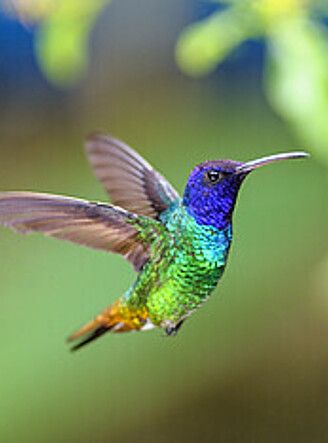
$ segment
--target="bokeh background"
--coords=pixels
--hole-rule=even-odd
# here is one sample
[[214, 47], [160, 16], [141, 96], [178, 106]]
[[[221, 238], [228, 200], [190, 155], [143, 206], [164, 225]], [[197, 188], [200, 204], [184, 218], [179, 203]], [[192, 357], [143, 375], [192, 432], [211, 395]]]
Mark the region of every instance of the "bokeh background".
[[[234, 219], [235, 237], [226, 274], [210, 300], [186, 323], [176, 338], [166, 338], [159, 332], [107, 336], [75, 354], [70, 354], [64, 338], [124, 292], [134, 280], [134, 272], [122, 258], [35, 235], [21, 237], [5, 229], [0, 229], [0, 335], [1, 339], [0, 384], [0, 440], [4, 442], [176, 442], [180, 441], [261, 442], [327, 442], [328, 428], [328, 305], [327, 164], [316, 144], [295, 131], [295, 125], [272, 109], [262, 88], [268, 48], [265, 38], [244, 43], [207, 76], [195, 79], [176, 59], [176, 45], [187, 26], [214, 13], [218, 5], [190, 0], [124, 0], [98, 3], [79, 2], [61, 22], [46, 1], [1, 3], [0, 27], [0, 190], [36, 190], [105, 201], [107, 197], [93, 176], [84, 154], [83, 136], [98, 129], [127, 141], [158, 169], [182, 192], [193, 165], [212, 158], [246, 159], [291, 149], [305, 149], [313, 154], [310, 160], [280, 163], [263, 168], [248, 178], [241, 192]], [[71, 44], [72, 55], [61, 58]], [[328, 52], [322, 51], [317, 58], [326, 60]], [[73, 37], [65, 39], [73, 22]]]

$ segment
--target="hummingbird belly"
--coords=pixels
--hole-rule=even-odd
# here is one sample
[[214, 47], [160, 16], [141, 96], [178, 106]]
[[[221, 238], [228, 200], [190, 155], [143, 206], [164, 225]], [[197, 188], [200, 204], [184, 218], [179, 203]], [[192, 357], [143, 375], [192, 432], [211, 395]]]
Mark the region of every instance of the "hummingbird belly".
[[152, 259], [148, 262], [139, 276], [134, 286], [127, 295], [127, 303], [134, 306], [146, 306], [152, 324], [166, 328], [174, 327], [182, 320], [187, 317], [207, 299], [217, 284], [224, 270], [231, 239], [231, 227], [226, 231], [221, 231], [211, 226], [200, 225], [183, 209], [177, 208], [170, 217], [166, 225], [167, 230], [163, 237], [158, 239]]
[[217, 283], [223, 272], [224, 267], [215, 265], [208, 262], [198, 263], [193, 262], [185, 266], [180, 264], [180, 266], [174, 265], [170, 267], [167, 277], [163, 280], [159, 281], [147, 297], [147, 308], [149, 312], [149, 317], [152, 323], [165, 327], [173, 327], [183, 319], [187, 317], [207, 299]]

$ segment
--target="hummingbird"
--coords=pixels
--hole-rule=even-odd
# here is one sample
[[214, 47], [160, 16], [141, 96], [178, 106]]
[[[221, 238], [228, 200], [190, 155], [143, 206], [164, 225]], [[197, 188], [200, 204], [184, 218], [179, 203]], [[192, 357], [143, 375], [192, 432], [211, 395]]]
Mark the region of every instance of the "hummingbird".
[[185, 320], [208, 299], [224, 272], [232, 239], [232, 217], [238, 193], [241, 185], [250, 172], [264, 165], [281, 160], [306, 157], [306, 152], [289, 152], [268, 156], [244, 163], [226, 159], [206, 161], [193, 169], [188, 179], [182, 198], [165, 178], [137, 153], [122, 141], [100, 133], [93, 133], [86, 138], [86, 151], [94, 172], [114, 204], [94, 202], [77, 198], [39, 193], [10, 191], [0, 193], [0, 224], [20, 233], [40, 232], [45, 235], [104, 251], [120, 254], [132, 264], [137, 274], [136, 280], [126, 293], [111, 304], [92, 320], [68, 337], [68, 342], [74, 342], [72, 350], [78, 349], [108, 332], [144, 331], [159, 327], [169, 336], [175, 335]]

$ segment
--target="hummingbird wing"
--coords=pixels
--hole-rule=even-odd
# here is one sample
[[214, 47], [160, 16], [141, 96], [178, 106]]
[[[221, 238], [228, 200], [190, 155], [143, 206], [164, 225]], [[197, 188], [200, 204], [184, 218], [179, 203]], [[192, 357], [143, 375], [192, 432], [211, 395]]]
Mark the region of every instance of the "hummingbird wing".
[[21, 233], [40, 232], [46, 235], [97, 249], [122, 254], [139, 272], [149, 258], [151, 242], [158, 236], [158, 229], [162, 226], [154, 220], [134, 214], [112, 205], [92, 202], [80, 199], [38, 193], [22, 192], [2, 192], [0, 196], [0, 224], [11, 228]]
[[101, 133], [95, 133], [88, 136], [86, 140], [86, 148], [89, 160], [96, 176], [115, 204], [135, 213], [153, 218], [158, 219], [160, 214], [164, 211], [175, 201], [180, 199], [179, 195], [166, 179], [162, 175], [152, 168], [150, 164], [131, 148], [121, 141]]

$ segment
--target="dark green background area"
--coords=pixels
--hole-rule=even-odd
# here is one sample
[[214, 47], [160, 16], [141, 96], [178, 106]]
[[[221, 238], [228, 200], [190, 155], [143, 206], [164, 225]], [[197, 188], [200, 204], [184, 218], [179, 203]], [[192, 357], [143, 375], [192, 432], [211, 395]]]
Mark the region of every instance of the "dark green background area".
[[[134, 272], [122, 258], [36, 235], [22, 237], [2, 228], [0, 232], [0, 338], [1, 342], [0, 403], [0, 440], [6, 442], [165, 442], [192, 441], [253, 442], [326, 442], [328, 426], [328, 280], [325, 271], [327, 251], [327, 174], [314, 156], [309, 160], [281, 163], [258, 170], [248, 178], [241, 191], [234, 218], [234, 240], [226, 273], [210, 300], [187, 321], [176, 337], [166, 339], [160, 331], [106, 336], [75, 354], [69, 352], [64, 338], [125, 291], [134, 280]], [[232, 78], [220, 73], [206, 81], [190, 81], [178, 72], [173, 63], [170, 44], [158, 44], [158, 51], [144, 53], [130, 65], [136, 69], [120, 78], [121, 35], [118, 30], [106, 50], [96, 50], [106, 35], [104, 31], [120, 12], [118, 6], [108, 24], [103, 17], [93, 39], [92, 68], [81, 86], [56, 98], [49, 92], [37, 97], [37, 91], [16, 95], [3, 111], [0, 120], [0, 190], [33, 190], [63, 194], [95, 200], [106, 200], [106, 196], [93, 176], [83, 150], [83, 135], [95, 130], [103, 130], [128, 142], [166, 176], [181, 193], [190, 171], [198, 163], [211, 158], [230, 158], [242, 161], [285, 150], [306, 148], [291, 138], [287, 127], [271, 113], [261, 94], [258, 77], [249, 70]], [[173, 41], [178, 27], [173, 24], [167, 35], [167, 42]]]

